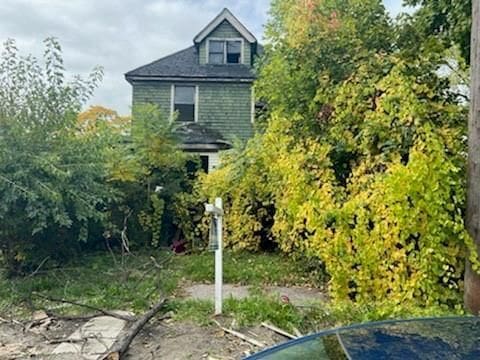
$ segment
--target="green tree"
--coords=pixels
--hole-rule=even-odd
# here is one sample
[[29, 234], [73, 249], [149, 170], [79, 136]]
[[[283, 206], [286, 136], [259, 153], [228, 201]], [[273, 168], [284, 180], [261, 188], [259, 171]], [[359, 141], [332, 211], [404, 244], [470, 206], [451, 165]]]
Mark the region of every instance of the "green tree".
[[[458, 45], [460, 49], [461, 55], [466, 63], [470, 64], [470, 39], [472, 20], [472, 0], [404, 0], [405, 5], [417, 6], [418, 10], [414, 13], [413, 18], [414, 21], [413, 26], [425, 37], [438, 37], [444, 44], [446, 48], [450, 48], [454, 44]], [[411, 45], [418, 46], [418, 43]]]
[[89, 226], [105, 220], [105, 207], [116, 195], [105, 181], [105, 163], [106, 136], [79, 136], [77, 117], [82, 105], [91, 95], [102, 77], [102, 69], [96, 68], [86, 80], [76, 75], [71, 81], [66, 81], [60, 45], [54, 38], [45, 39], [44, 64], [32, 56], [21, 57], [13, 39], [6, 42], [0, 60], [0, 245], [3, 259], [12, 272], [35, 265], [48, 256], [51, 260], [63, 261], [74, 254], [79, 247], [79, 241], [86, 242], [89, 238]]
[[314, 121], [322, 116], [322, 111], [329, 102], [336, 86], [350, 76], [356, 68], [377, 53], [389, 53], [392, 49], [392, 28], [384, 7], [379, 0], [358, 1], [346, 0], [311, 0], [307, 1], [285, 0], [274, 0], [271, 7], [271, 17], [266, 27], [266, 35], [267, 43], [264, 57], [259, 69], [259, 79], [255, 85], [258, 96], [265, 100], [270, 110], [281, 110], [290, 114], [297, 112]]

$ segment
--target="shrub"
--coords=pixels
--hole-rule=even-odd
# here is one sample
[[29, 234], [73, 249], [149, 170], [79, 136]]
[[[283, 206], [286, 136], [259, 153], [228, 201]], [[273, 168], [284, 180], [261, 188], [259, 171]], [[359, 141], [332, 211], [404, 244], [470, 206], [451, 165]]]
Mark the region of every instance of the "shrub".
[[[464, 164], [461, 120], [465, 115], [463, 108], [438, 97], [428, 86], [416, 83], [416, 74], [394, 58], [389, 60], [388, 73], [375, 72], [373, 64], [360, 68], [357, 74], [339, 86], [337, 96], [330, 105], [333, 109], [321, 133], [298, 132], [299, 126], [304, 120], [299, 114], [288, 119], [279, 114], [271, 114], [265, 133], [259, 134], [241, 151], [228, 156], [219, 170], [203, 178], [200, 186], [205, 197], [223, 196], [225, 202], [226, 216], [226, 243], [234, 248], [257, 250], [264, 239], [258, 234], [265, 234], [283, 251], [294, 256], [306, 255], [321, 260], [329, 274], [331, 295], [337, 303], [352, 302], [361, 307], [388, 302], [387, 312], [396, 307], [453, 307], [460, 303], [464, 262], [471, 241], [465, 231], [463, 222], [464, 194]], [[270, 206], [268, 222], [264, 216], [266, 205]]]
[[77, 115], [81, 106], [92, 93], [102, 76], [101, 69], [95, 69], [86, 81], [76, 76], [73, 81], [66, 82], [59, 43], [53, 39], [46, 39], [45, 44], [44, 68], [32, 57], [21, 57], [13, 40], [6, 41], [0, 61], [0, 216], [2, 223], [0, 230], [0, 249], [10, 272], [15, 272], [35, 266], [48, 256], [51, 260], [62, 261], [74, 254], [79, 245], [78, 241], [88, 241], [90, 224], [104, 221], [106, 217], [105, 206], [118, 195], [104, 182], [105, 136], [82, 136], [77, 128]]
[[175, 231], [173, 227], [175, 200], [176, 196], [191, 189], [191, 181], [187, 172], [187, 161], [191, 158], [178, 148], [173, 124], [166, 119], [157, 106], [150, 104], [143, 104], [133, 109], [133, 116], [130, 129], [120, 137], [120, 141], [110, 154], [108, 164], [109, 182], [123, 194], [122, 200], [114, 205], [112, 215], [115, 225], [110, 232], [111, 237], [120, 237], [119, 232], [126, 226], [128, 236], [133, 246], [158, 246], [162, 240], [164, 243], [172, 238]]

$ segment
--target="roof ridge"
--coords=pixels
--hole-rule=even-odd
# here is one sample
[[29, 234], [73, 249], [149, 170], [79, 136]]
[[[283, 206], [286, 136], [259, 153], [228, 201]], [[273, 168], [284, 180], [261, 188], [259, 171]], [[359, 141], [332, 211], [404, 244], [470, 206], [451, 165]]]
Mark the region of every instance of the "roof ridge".
[[245, 39], [251, 43], [257, 42], [257, 40], [253, 34], [246, 27], [229, 9], [225, 7], [222, 11], [203, 28], [194, 38], [194, 43], [198, 43], [204, 40], [205, 36], [206, 37], [225, 20], [229, 22]]
[[185, 52], [190, 49], [195, 48], [195, 45], [192, 45], [188, 47], [177, 51], [168, 55], [165, 56], [157, 59], [148, 63], [133, 69], [129, 71], [124, 74], [126, 76], [130, 75], [132, 73], [142, 69], [158, 62], [169, 58], [181, 54], [179, 53]]

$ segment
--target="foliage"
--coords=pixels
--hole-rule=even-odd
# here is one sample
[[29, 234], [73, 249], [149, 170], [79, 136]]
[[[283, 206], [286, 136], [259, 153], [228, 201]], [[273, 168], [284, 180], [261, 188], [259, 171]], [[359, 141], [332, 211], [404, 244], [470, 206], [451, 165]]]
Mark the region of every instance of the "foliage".
[[91, 107], [78, 115], [78, 126], [82, 132], [99, 132], [102, 128], [106, 126], [113, 132], [121, 133], [126, 133], [129, 129], [131, 118], [127, 116], [121, 116], [114, 110], [98, 105]]
[[326, 324], [325, 328], [329, 328], [339, 326], [345, 326], [358, 323], [368, 322], [382, 320], [419, 318], [424, 317], [459, 316], [464, 314], [463, 310], [456, 308], [452, 309], [433, 305], [426, 308], [416, 306], [409, 304], [404, 304], [401, 306], [385, 301], [368, 304], [359, 305], [348, 301], [338, 301], [334, 303], [327, 304], [320, 309], [316, 309], [318, 313], [316, 317], [322, 324]]
[[194, 181], [190, 190], [190, 191], [179, 192], [175, 195], [172, 206], [173, 210], [173, 221], [175, 225], [180, 232], [183, 240], [189, 245], [191, 250], [194, 251], [205, 248], [207, 246], [206, 239], [208, 239], [210, 220], [205, 214], [204, 204], [208, 202], [205, 196], [199, 189], [200, 178], [201, 178], [205, 175], [201, 172], [197, 172], [198, 181]]
[[[270, 209], [266, 191], [268, 184], [264, 175], [264, 162], [254, 152], [255, 140], [262, 140], [257, 137], [250, 142], [251, 146], [240, 152], [233, 150], [226, 154], [222, 161], [225, 165], [219, 170], [204, 178], [198, 191], [204, 197], [212, 201], [216, 195], [223, 198], [225, 211], [224, 226], [226, 232], [224, 240], [226, 244], [235, 249], [260, 250], [262, 239], [270, 239], [269, 228], [266, 224], [270, 221], [272, 215]], [[249, 152], [249, 156], [240, 156], [245, 152]]]
[[2, 223], [0, 230], [0, 246], [4, 260], [11, 272], [37, 264], [46, 257], [62, 262], [74, 253], [79, 246], [78, 240], [86, 242], [89, 237], [89, 227], [106, 219], [104, 208], [118, 195], [104, 181], [104, 167], [107, 138], [101, 134], [97, 136], [79, 136], [76, 118], [82, 104], [87, 100], [102, 77], [101, 69], [95, 69], [86, 80], [77, 76], [71, 81], [66, 81], [60, 46], [55, 39], [46, 39], [45, 44], [44, 65], [31, 56], [21, 57], [13, 40], [6, 41], [0, 61], [0, 216]]
[[190, 186], [186, 164], [189, 157], [178, 148], [173, 126], [164, 116], [155, 105], [141, 105], [133, 110], [133, 118], [131, 124], [131, 132], [123, 135], [119, 143], [110, 153], [108, 165], [109, 181], [124, 194], [124, 199], [117, 207], [122, 211], [114, 211], [113, 218], [117, 220], [117, 227], [111, 230], [111, 236], [117, 236], [123, 225], [125, 215], [131, 214], [127, 225], [129, 237], [134, 245], [150, 244], [154, 246], [158, 245], [161, 239], [166, 240], [167, 234], [172, 232], [173, 202], [176, 195], [188, 190]]
[[[419, 314], [429, 308], [447, 312], [460, 304], [465, 256], [473, 256], [471, 240], [463, 229], [466, 113], [447, 77], [438, 72], [445, 60], [431, 51], [436, 46], [426, 46], [416, 54], [399, 47], [403, 44], [389, 35], [393, 30], [379, 2], [278, 0], [273, 3], [272, 18], [267, 32], [271, 44], [267, 49], [256, 87], [267, 103], [269, 115], [263, 131], [259, 133], [242, 148], [237, 148], [226, 155], [220, 168], [201, 179], [197, 195], [204, 199], [220, 196], [224, 199], [226, 243], [236, 249], [257, 250], [272, 243], [291, 256], [307, 256], [322, 264], [330, 277], [330, 291], [335, 304], [347, 304], [358, 309], [377, 307], [378, 311], [370, 312], [373, 317], [384, 318], [416, 309]], [[353, 16], [363, 11], [381, 20], [364, 23], [364, 17]]]
[[344, 148], [355, 150], [354, 164], [346, 186], [347, 196], [339, 209], [331, 214], [328, 223], [317, 223], [316, 227], [328, 225], [332, 230], [331, 241], [313, 234], [312, 240], [332, 277], [332, 292], [338, 300], [353, 299], [360, 305], [387, 299], [392, 303], [405, 305], [411, 302], [424, 306], [443, 304], [453, 306], [459, 301], [465, 251], [465, 244], [470, 243], [463, 226], [464, 189], [462, 144], [459, 140], [463, 131], [464, 110], [432, 90], [441, 86], [433, 87], [429, 79], [426, 84], [418, 83], [418, 72], [423, 70], [400, 62], [396, 63], [387, 76], [373, 80], [374, 88], [366, 82], [372, 75], [371, 69], [358, 73], [357, 78], [343, 85], [334, 108], [343, 109], [337, 112], [331, 131], [331, 139]]
[[98, 68], [85, 80], [77, 76], [71, 81], [66, 81], [60, 46], [56, 40], [47, 38], [43, 67], [34, 57], [21, 57], [14, 42], [7, 41], [0, 63], [0, 214], [3, 225], [0, 229], [0, 247], [2, 258], [11, 272], [32, 271], [46, 259], [60, 263], [78, 254], [79, 250], [103, 247], [105, 235], [108, 247], [111, 239], [121, 239], [125, 246], [131, 237], [133, 245], [157, 244], [169, 234], [173, 234], [173, 199], [176, 194], [189, 189], [190, 181], [186, 169], [187, 156], [178, 149], [172, 126], [152, 104], [134, 109], [134, 118], [120, 116], [114, 111], [97, 105], [81, 113], [82, 106], [92, 93], [103, 75]]
[[255, 85], [257, 95], [266, 101], [269, 107], [291, 114], [293, 110], [313, 120], [320, 113], [327, 94], [318, 93], [318, 89], [328, 87], [333, 90], [334, 86], [348, 78], [357, 66], [376, 53], [387, 53], [391, 51], [392, 46], [390, 21], [381, 2], [377, 0], [360, 1], [352, 0], [311, 0], [307, 1], [289, 0], [274, 0], [271, 7], [271, 18], [266, 27], [267, 44], [265, 48], [265, 56], [259, 67], [260, 80]]
[[[331, 215], [332, 238], [312, 236], [311, 250], [318, 251], [332, 277], [331, 290], [336, 299], [344, 301], [350, 299], [361, 305], [380, 302], [388, 300], [390, 304], [405, 305], [411, 303], [427, 306], [443, 304], [453, 306], [459, 302], [461, 283], [467, 236], [463, 226], [461, 207], [463, 203], [463, 186], [458, 176], [459, 170], [444, 153], [442, 144], [432, 135], [427, 133], [427, 139], [418, 141], [409, 154], [410, 158], [407, 164], [396, 161], [392, 162], [385, 174], [376, 176], [368, 186], [361, 190], [352, 190], [352, 194], [339, 210]], [[319, 222], [317, 227], [326, 225]]]
[[425, 0], [404, 0], [405, 5], [417, 6], [418, 8], [413, 17], [414, 22], [413, 26], [421, 33], [423, 37], [438, 37], [445, 45], [448, 48], [455, 44], [460, 48], [461, 55], [466, 63], [470, 63], [470, 42], [472, 18], [472, 0], [466, 0], [462, 1], [442, 0], [431, 1]]

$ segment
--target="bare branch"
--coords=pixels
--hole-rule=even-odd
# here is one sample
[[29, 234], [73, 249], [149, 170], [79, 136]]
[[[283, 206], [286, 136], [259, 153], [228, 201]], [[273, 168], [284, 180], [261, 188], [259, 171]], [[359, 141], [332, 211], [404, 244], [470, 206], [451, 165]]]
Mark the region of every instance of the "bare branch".
[[73, 301], [64, 299], [60, 299], [47, 296], [34, 292], [33, 291], [32, 295], [50, 301], [63, 303], [85, 308], [94, 311], [98, 312], [104, 315], [113, 317], [121, 319], [127, 321], [133, 321], [137, 318], [130, 316], [126, 316], [118, 314], [118, 313], [106, 310], [89, 305], [80, 303]]

